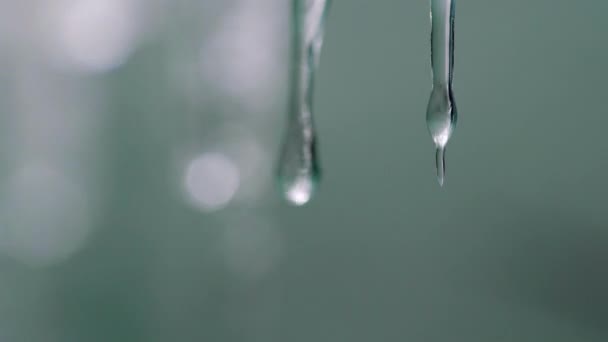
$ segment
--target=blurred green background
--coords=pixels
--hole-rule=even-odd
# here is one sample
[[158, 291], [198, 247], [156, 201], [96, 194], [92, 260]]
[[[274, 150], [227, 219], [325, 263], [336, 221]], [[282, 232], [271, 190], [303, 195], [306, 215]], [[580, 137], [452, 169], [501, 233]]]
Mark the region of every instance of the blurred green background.
[[304, 209], [285, 206], [275, 188], [273, 171], [285, 123], [289, 35], [288, 1], [276, 0], [1, 0], [0, 17], [0, 341], [216, 341], [220, 342], [453, 341], [605, 341], [608, 337], [608, 275], [608, 220], [605, 215], [606, 125], [605, 63], [608, 2], [554, 0], [458, 1], [456, 12], [456, 59], [454, 85], [460, 120], [447, 152], [447, 180], [444, 189], [436, 183], [433, 146], [423, 119], [430, 89], [428, 1], [368, 0], [333, 1], [315, 96], [316, 119], [324, 177], [318, 196]]

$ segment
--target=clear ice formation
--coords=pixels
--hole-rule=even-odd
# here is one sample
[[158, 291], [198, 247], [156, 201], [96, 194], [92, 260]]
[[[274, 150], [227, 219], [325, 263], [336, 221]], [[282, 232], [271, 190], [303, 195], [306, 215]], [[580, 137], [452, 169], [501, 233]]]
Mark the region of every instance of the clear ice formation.
[[454, 36], [455, 0], [431, 0], [431, 21], [432, 25], [431, 42], [431, 60], [433, 79], [433, 86], [427, 109], [426, 118], [428, 128], [434, 142], [436, 150], [436, 159], [437, 177], [440, 185], [443, 185], [445, 177], [445, 149], [455, 127], [457, 119], [457, 112], [452, 89], [452, 84], [454, 60]]
[[319, 63], [320, 54], [323, 41], [325, 19], [329, 8], [330, 0], [293, 0], [292, 4], [294, 31], [293, 29], [292, 62], [289, 107], [287, 132], [285, 137], [279, 162], [278, 176], [281, 188], [286, 200], [293, 205], [300, 206], [309, 202], [312, 197], [319, 182], [321, 174], [316, 147], [316, 136], [313, 119], [313, 99], [314, 75]]

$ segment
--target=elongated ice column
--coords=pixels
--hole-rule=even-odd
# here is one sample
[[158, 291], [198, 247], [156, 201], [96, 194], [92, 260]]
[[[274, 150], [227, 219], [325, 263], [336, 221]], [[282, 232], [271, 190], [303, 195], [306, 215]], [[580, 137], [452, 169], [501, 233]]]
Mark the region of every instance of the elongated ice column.
[[316, 148], [316, 136], [313, 121], [313, 97], [314, 75], [318, 66], [324, 31], [324, 23], [330, 0], [293, 0], [292, 4], [294, 27], [293, 34], [291, 83], [287, 132], [284, 142], [280, 159], [278, 172], [280, 185], [285, 197], [291, 204], [299, 206], [307, 203], [311, 198], [320, 179], [320, 170]]
[[452, 89], [452, 84], [454, 60], [454, 34], [455, 0], [431, 0], [431, 21], [432, 25], [431, 44], [431, 59], [433, 78], [433, 88], [428, 104], [426, 118], [428, 128], [436, 147], [436, 160], [438, 182], [443, 186], [445, 175], [445, 149], [457, 122], [457, 112]]

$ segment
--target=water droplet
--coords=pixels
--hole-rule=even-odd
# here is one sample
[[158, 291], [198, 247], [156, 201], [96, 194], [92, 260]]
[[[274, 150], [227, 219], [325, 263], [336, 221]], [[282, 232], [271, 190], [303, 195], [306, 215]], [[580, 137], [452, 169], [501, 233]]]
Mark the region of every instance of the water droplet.
[[440, 185], [441, 186], [443, 186], [445, 178], [445, 148], [436, 148], [436, 160], [437, 178]]
[[323, 40], [325, 19], [329, 6], [330, 0], [293, 0], [294, 32], [292, 54], [293, 62], [291, 81], [291, 89], [288, 118], [288, 126], [279, 163], [279, 178], [286, 200], [295, 205], [303, 205], [311, 199], [320, 178], [320, 170], [316, 148], [316, 136], [313, 119], [313, 99], [314, 77], [318, 64]]
[[445, 174], [445, 148], [451, 136], [457, 121], [457, 112], [452, 89], [452, 85], [454, 58], [454, 20], [455, 0], [431, 0], [431, 21], [432, 25], [431, 44], [432, 51], [431, 56], [431, 61], [433, 76], [433, 87], [427, 109], [426, 118], [428, 128], [436, 148], [436, 165], [439, 184], [443, 185]]
[[315, 191], [318, 179], [315, 175], [307, 173], [302, 173], [291, 179], [283, 179], [283, 189], [285, 197], [291, 204], [298, 206], [302, 206], [309, 202], [313, 195]]

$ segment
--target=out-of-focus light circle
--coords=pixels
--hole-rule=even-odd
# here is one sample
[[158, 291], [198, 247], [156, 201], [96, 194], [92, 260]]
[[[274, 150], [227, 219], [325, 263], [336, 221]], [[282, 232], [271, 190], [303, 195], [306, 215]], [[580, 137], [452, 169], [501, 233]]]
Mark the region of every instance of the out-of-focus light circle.
[[58, 53], [66, 62], [86, 71], [101, 72], [109, 70], [118, 66], [124, 62], [134, 47], [136, 32], [136, 28], [133, 8], [129, 0], [74, 0], [64, 4], [60, 10], [58, 26]]
[[240, 174], [237, 166], [233, 161], [223, 154], [217, 153], [206, 153], [192, 160], [187, 167], [185, 178], [185, 187], [194, 205], [205, 211], [215, 211], [223, 208], [231, 201], [239, 188], [240, 180]]
[[45, 163], [32, 162], [25, 165], [17, 172], [9, 183], [3, 198], [0, 222], [0, 246], [3, 252], [20, 261], [33, 266], [44, 266], [57, 263], [66, 259], [82, 247], [91, 230], [88, 203], [86, 195], [82, 188], [59, 169]]

